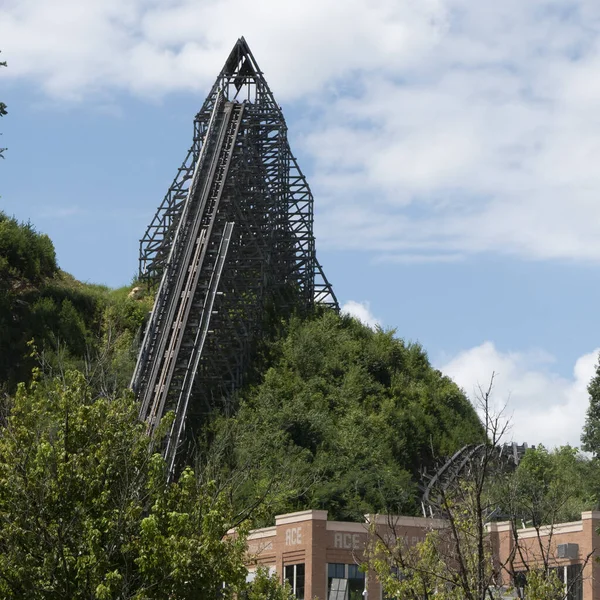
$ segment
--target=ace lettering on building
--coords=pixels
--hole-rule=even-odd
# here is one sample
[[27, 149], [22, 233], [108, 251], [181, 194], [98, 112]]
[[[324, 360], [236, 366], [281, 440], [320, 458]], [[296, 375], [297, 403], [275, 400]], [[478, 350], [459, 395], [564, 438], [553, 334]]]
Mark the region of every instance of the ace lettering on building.
[[334, 548], [339, 549], [356, 550], [361, 548], [361, 535], [348, 533], [336, 532], [334, 535]]
[[302, 527], [296, 527], [294, 528], [290, 528], [285, 531], [285, 546], [300, 545], [303, 543], [302, 536]]

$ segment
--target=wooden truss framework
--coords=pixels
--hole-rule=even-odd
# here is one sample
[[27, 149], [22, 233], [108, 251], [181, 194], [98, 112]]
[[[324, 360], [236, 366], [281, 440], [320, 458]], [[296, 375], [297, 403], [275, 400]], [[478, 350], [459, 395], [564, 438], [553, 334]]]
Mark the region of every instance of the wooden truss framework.
[[140, 277], [159, 284], [156, 300], [144, 337], [131, 385], [140, 401], [140, 417], [147, 423], [149, 435], [154, 433], [165, 411], [174, 411], [175, 418], [165, 444], [165, 453], [171, 474], [186, 428], [193, 433], [215, 407], [224, 408], [245, 379], [254, 346], [262, 335], [266, 309], [275, 307], [284, 314], [322, 304], [338, 309], [337, 300], [316, 257], [313, 229], [313, 195], [289, 147], [285, 119], [244, 39], [239, 39], [194, 122], [194, 137], [192, 146], [140, 244]]

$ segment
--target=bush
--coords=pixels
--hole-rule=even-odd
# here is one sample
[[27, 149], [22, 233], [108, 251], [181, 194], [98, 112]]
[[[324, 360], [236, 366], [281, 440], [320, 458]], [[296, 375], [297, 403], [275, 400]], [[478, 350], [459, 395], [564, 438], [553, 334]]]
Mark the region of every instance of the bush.
[[37, 233], [31, 223], [20, 224], [16, 219], [9, 217], [0, 211], [0, 282], [8, 283], [12, 280], [25, 280], [32, 283], [38, 283], [43, 277], [50, 277], [57, 273], [58, 269], [54, 247], [50, 239], [47, 235]]

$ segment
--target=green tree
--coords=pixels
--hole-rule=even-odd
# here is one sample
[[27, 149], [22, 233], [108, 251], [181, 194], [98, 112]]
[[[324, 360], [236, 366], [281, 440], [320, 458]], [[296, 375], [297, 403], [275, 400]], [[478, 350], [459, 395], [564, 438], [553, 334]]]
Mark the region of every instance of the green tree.
[[[517, 586], [509, 562], [500, 565], [494, 559], [494, 554], [490, 539], [483, 535], [474, 513], [464, 501], [473, 498], [473, 490], [468, 483], [464, 486], [455, 504], [448, 498], [452, 512], [446, 526], [427, 533], [424, 541], [411, 546], [400, 540], [394, 545], [374, 536], [368, 551], [369, 562], [382, 585], [386, 597], [407, 600], [498, 600], [507, 597], [507, 592], [513, 592], [514, 596], [526, 600], [565, 600], [569, 594], [555, 570], [542, 564], [526, 564], [527, 570]], [[500, 576], [503, 570], [509, 577], [507, 585]]]
[[485, 600], [499, 586], [502, 569], [505, 565], [496, 565], [492, 559], [492, 549], [486, 525], [495, 507], [489, 491], [495, 477], [503, 472], [503, 463], [498, 455], [497, 448], [507, 426], [500, 417], [490, 413], [490, 397], [492, 383], [481, 399], [486, 427], [485, 442], [479, 446], [477, 451], [465, 458], [460, 471], [446, 480], [442, 478], [428, 490], [431, 506], [448, 524], [432, 533], [423, 546], [418, 546], [414, 552], [411, 548], [404, 550], [397, 543], [398, 557], [408, 556], [410, 561], [406, 564], [416, 570], [415, 575], [425, 567], [431, 567], [435, 576], [432, 582], [431, 573], [421, 573], [416, 580], [420, 578], [428, 585], [428, 593], [438, 588], [448, 599]]
[[165, 485], [167, 472], [162, 457], [154, 455], [151, 466], [149, 489], [152, 505], [148, 515], [142, 519], [138, 541], [136, 564], [140, 574], [140, 590], [135, 596], [141, 600], [161, 600], [167, 598], [187, 599], [204, 598], [220, 598], [224, 583], [229, 587], [225, 597], [233, 597], [234, 593], [243, 589], [247, 571], [243, 563], [243, 554], [246, 547], [245, 536], [238, 531], [237, 537], [223, 539], [231, 524], [231, 511], [224, 495], [215, 495], [212, 487], [199, 484], [193, 471], [186, 468], [176, 484]]
[[243, 524], [235, 537], [225, 535], [234, 518], [225, 494], [217, 492], [212, 484], [200, 483], [191, 470], [187, 468], [176, 483], [166, 483], [164, 460], [150, 452], [151, 443], [137, 417], [137, 405], [129, 393], [112, 400], [94, 396], [82, 374], [68, 371], [63, 378], [45, 381], [36, 376], [30, 386], [20, 385], [0, 439], [0, 598], [55, 599], [143, 599], [230, 598], [246, 590], [244, 561], [245, 541]]
[[[569, 595], [553, 567], [557, 565], [552, 529], [558, 518], [563, 515], [572, 491], [567, 488], [577, 483], [576, 451], [568, 447], [549, 454], [544, 448], [528, 451], [515, 473], [499, 451], [501, 441], [507, 426], [501, 414], [494, 414], [490, 411], [493, 376], [490, 387], [481, 393], [480, 402], [486, 426], [486, 442], [475, 448], [473, 453], [461, 456], [460, 464], [433, 479], [429, 489], [430, 507], [440, 519], [426, 536], [424, 542], [412, 545], [400, 535], [394, 535], [393, 518], [389, 524], [392, 535], [373, 524], [371, 539], [367, 553], [368, 563], [376, 572], [388, 597], [418, 600], [491, 600], [503, 597], [508, 588], [512, 588], [517, 596], [530, 600], [561, 600]], [[497, 538], [490, 532], [488, 526], [498, 512], [511, 523], [512, 542], [508, 553], [500, 555], [500, 549], [493, 546]], [[523, 518], [529, 518], [535, 526], [534, 553], [528, 552], [527, 545], [532, 539], [524, 540], [518, 534]], [[569, 589], [582, 583], [579, 579], [569, 582]], [[541, 531], [542, 522], [550, 527]]]
[[48, 236], [37, 233], [31, 222], [20, 224], [17, 220], [0, 212], [0, 283], [6, 292], [9, 285], [13, 286], [26, 283], [37, 286], [44, 278], [54, 276], [58, 270], [54, 247]]
[[600, 457], [600, 360], [599, 360], [593, 377], [588, 385], [587, 389], [589, 396], [589, 405], [581, 438], [582, 444], [582, 449], [593, 454], [596, 458]]
[[[477, 525], [470, 519], [468, 510], [462, 517], [453, 523], [464, 554], [455, 554], [456, 547], [448, 535], [448, 530], [438, 530], [427, 533], [424, 541], [412, 546], [391, 549], [380, 540], [372, 545], [370, 563], [382, 585], [386, 597], [407, 600], [499, 600], [508, 596], [507, 592], [514, 592], [514, 596], [528, 600], [564, 600], [567, 596], [564, 585], [553, 569], [531, 568], [525, 576], [523, 588], [501, 585], [494, 570], [493, 552], [489, 544], [484, 545], [484, 564], [479, 564], [477, 560]], [[487, 582], [483, 590], [479, 586], [482, 576]]]
[[256, 575], [254, 579], [243, 596], [243, 600], [294, 600], [295, 597], [288, 583], [281, 585], [276, 576], [270, 576], [268, 570], [263, 567], [259, 567], [256, 571]]
[[524, 600], [562, 600], [565, 596], [565, 586], [554, 570], [549, 572], [542, 569], [533, 569], [528, 572], [525, 583], [526, 583], [524, 591]]
[[22, 367], [27, 363], [28, 317], [31, 313], [28, 295], [41, 286], [46, 279], [54, 277], [58, 271], [54, 248], [48, 236], [37, 233], [30, 223], [21, 223], [0, 211], [0, 384], [6, 383], [14, 390], [14, 381], [22, 374], [25, 378], [33, 365], [28, 364], [26, 369]]
[[596, 461], [591, 461], [579, 454], [576, 448], [565, 446], [550, 451], [541, 445], [535, 448], [528, 449], [514, 472], [505, 477], [494, 491], [493, 496], [505, 514], [515, 515], [521, 523], [537, 528], [556, 523], [579, 520], [583, 510], [592, 510], [597, 504], [594, 489], [598, 477]]
[[336, 519], [361, 519], [366, 512], [392, 511], [404, 513], [416, 511], [416, 482], [423, 467], [433, 464], [438, 457], [450, 455], [466, 443], [483, 440], [483, 429], [472, 406], [453, 382], [431, 367], [424, 351], [416, 344], [406, 344], [390, 331], [374, 331], [351, 318], [328, 311], [307, 319], [293, 319], [286, 334], [273, 344], [262, 381], [244, 391], [236, 415], [216, 420], [209, 447], [221, 447], [224, 436], [230, 440], [230, 450], [220, 462], [228, 473], [237, 471], [244, 465], [255, 464], [255, 476], [237, 489], [237, 500], [240, 506], [250, 505], [276, 482], [282, 482], [271, 505], [274, 513], [311, 508], [325, 508]]
[[375, 570], [387, 596], [391, 598], [408, 598], [416, 600], [426, 600], [435, 598], [439, 600], [484, 600], [495, 597], [491, 594], [498, 584], [498, 574], [494, 567], [490, 542], [483, 533], [483, 523], [478, 515], [478, 494], [476, 481], [464, 481], [445, 493], [443, 501], [448, 525], [427, 533], [423, 542], [411, 546], [401, 537], [392, 543], [374, 535], [368, 553], [370, 566]]

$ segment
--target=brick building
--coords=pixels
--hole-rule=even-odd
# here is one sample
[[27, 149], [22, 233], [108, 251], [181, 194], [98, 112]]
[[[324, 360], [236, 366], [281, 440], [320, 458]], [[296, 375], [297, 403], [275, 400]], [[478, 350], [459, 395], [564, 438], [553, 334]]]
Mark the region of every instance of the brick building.
[[[372, 573], [364, 574], [359, 570], [373, 517], [367, 516], [364, 523], [327, 521], [327, 511], [309, 510], [276, 516], [274, 526], [251, 531], [248, 540], [248, 559], [249, 579], [258, 566], [264, 566], [284, 580], [289, 581], [298, 600], [385, 600], [379, 583]], [[522, 559], [531, 564], [539, 563], [542, 545], [569, 592], [569, 600], [600, 600], [600, 564], [595, 561], [594, 549], [600, 548], [600, 538], [596, 532], [600, 525], [600, 512], [584, 512], [580, 521], [556, 525], [552, 528], [542, 528], [539, 537], [535, 529], [520, 529], [518, 533]], [[380, 517], [376, 519], [380, 534], [400, 536], [410, 543], [421, 541], [429, 530], [446, 526], [442, 520], [411, 517]], [[508, 523], [491, 523], [490, 536], [496, 562], [505, 561], [515, 542]], [[523, 566], [518, 557], [513, 565], [517, 571]]]
[[[543, 564], [543, 554], [549, 558], [549, 564], [554, 568], [567, 589], [569, 600], [600, 600], [600, 564], [596, 559], [600, 550], [600, 538], [598, 531], [600, 524], [600, 512], [582, 512], [580, 521], [564, 523], [543, 527], [538, 532], [533, 528], [518, 529], [517, 534], [520, 551], [515, 553], [514, 570], [524, 572], [526, 563], [530, 565]], [[496, 561], [505, 560], [517, 543], [508, 522], [498, 522], [490, 524], [489, 528]]]
[[[317, 510], [309, 510], [300, 512], [276, 516], [275, 526], [252, 531], [248, 539], [248, 565], [250, 573], [258, 566], [264, 566], [290, 582], [298, 600], [326, 599], [337, 600], [380, 600], [383, 596], [378, 582], [372, 574], [366, 576], [358, 568], [363, 560], [363, 553], [369, 534], [369, 518], [363, 523], [327, 521], [327, 511]], [[431, 519], [408, 517], [394, 517], [394, 525], [401, 535], [414, 542], [422, 540], [427, 530], [441, 522]]]

